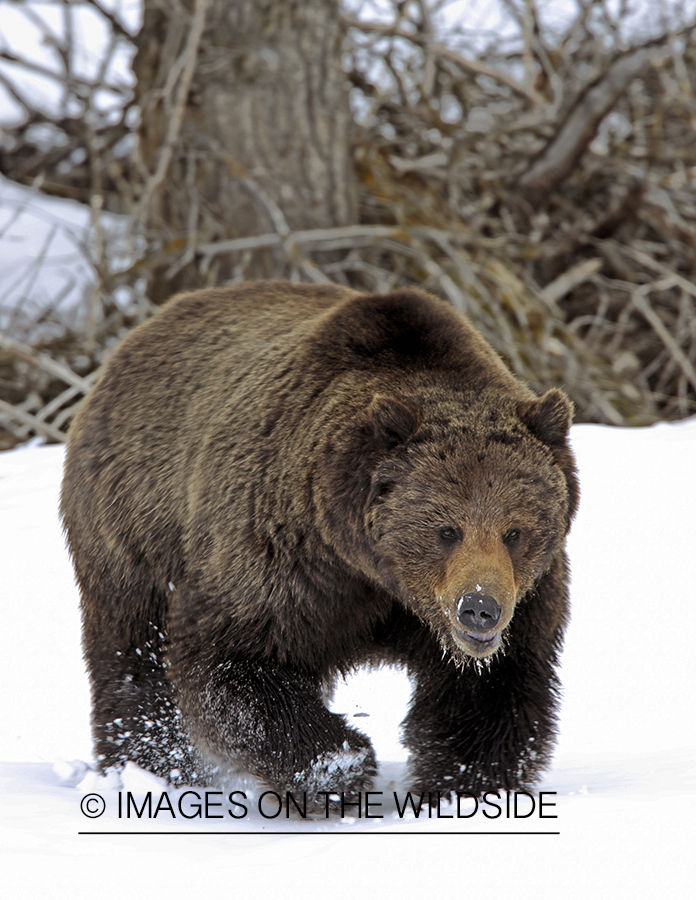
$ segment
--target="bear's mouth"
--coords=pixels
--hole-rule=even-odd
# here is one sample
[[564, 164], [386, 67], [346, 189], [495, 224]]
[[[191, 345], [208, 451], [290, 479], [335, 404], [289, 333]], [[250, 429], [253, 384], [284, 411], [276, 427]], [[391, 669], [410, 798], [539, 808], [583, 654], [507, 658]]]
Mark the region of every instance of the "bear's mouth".
[[489, 654], [496, 650], [500, 642], [500, 632], [496, 631], [482, 632], [475, 633], [471, 632], [465, 632], [458, 628], [455, 628], [455, 638], [461, 647], [471, 653], [477, 656], [484, 656]]

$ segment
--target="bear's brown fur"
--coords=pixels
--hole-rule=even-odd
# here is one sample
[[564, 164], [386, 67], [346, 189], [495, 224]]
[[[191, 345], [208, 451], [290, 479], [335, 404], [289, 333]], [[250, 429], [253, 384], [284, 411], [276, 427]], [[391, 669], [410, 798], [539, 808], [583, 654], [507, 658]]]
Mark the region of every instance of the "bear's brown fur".
[[512, 376], [473, 327], [445, 303], [416, 289], [368, 296], [339, 286], [260, 282], [178, 296], [124, 340], [70, 429], [61, 507], [82, 597], [84, 647], [91, 680], [96, 754], [102, 770], [133, 761], [175, 783], [206, 781], [240, 767], [277, 789], [354, 792], [369, 786], [376, 764], [370, 740], [325, 707], [324, 688], [333, 677], [365, 661], [404, 663], [416, 684], [403, 730], [414, 787], [431, 791], [511, 789], [532, 783], [548, 760], [554, 737], [557, 682], [554, 670], [568, 612], [564, 540], [579, 497], [574, 464], [567, 440], [572, 404], [556, 389], [538, 399]]

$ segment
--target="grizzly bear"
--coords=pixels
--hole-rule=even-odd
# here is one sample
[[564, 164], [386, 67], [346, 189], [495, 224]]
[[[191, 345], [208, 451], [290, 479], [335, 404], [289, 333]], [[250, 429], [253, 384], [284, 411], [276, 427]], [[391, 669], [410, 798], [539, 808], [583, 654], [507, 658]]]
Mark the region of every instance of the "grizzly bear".
[[537, 397], [511, 375], [481, 335], [447, 303], [414, 288], [373, 296], [335, 285], [258, 282], [179, 295], [124, 339], [70, 428], [61, 507], [81, 596], [84, 651], [91, 683], [96, 758], [101, 771], [132, 761], [175, 784], [205, 784], [244, 770], [275, 790], [352, 793], [369, 788], [377, 764], [370, 740], [326, 707], [327, 684], [361, 664], [402, 664], [413, 680], [413, 696], [401, 733], [410, 754], [410, 786], [418, 790], [478, 794], [489, 789], [519, 789], [534, 783], [553, 750], [559, 685], [555, 669], [569, 612], [564, 541], [579, 498], [576, 470], [567, 438], [572, 404], [558, 388]]

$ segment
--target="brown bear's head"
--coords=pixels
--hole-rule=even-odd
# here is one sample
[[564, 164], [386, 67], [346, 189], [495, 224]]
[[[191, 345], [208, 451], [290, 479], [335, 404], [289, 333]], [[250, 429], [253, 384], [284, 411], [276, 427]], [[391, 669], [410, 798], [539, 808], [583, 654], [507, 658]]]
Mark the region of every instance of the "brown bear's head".
[[561, 547], [577, 504], [578, 491], [573, 458], [566, 439], [572, 415], [572, 404], [562, 392], [553, 389], [538, 400], [522, 401], [490, 397], [444, 402], [425, 397], [375, 397], [368, 412], [373, 448], [378, 448], [363, 518], [380, 582], [431, 627], [443, 647], [456, 658], [489, 656], [504, 644], [503, 635], [514, 614], [516, 605], [542, 576]]

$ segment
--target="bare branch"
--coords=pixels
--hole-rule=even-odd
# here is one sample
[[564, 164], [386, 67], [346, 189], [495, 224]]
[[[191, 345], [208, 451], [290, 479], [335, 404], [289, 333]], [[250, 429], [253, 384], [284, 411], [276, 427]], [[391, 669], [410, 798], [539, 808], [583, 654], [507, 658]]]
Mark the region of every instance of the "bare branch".
[[551, 306], [579, 285], [597, 273], [603, 265], [603, 260], [598, 258], [592, 258], [583, 261], [570, 268], [543, 289], [540, 293], [540, 298]]
[[671, 333], [648, 302], [647, 297], [655, 288], [669, 288], [675, 282], [669, 278], [666, 284], [652, 286], [647, 285], [637, 289], [632, 296], [632, 303], [646, 319], [668, 349], [671, 355], [682, 370], [694, 390], [696, 390], [696, 370]]
[[166, 135], [160, 150], [156, 168], [147, 181], [135, 215], [136, 220], [142, 220], [154, 194], [163, 181], [169, 167], [182, 123], [187, 99], [194, 74], [199, 45], [202, 37], [209, 0], [195, 0], [192, 22], [181, 58], [181, 73], [176, 89], [173, 107], [170, 116]]
[[4, 419], [9, 420], [8, 424], [14, 420], [19, 422], [26, 426], [40, 436], [63, 443], [67, 436], [55, 426], [47, 422], [41, 420], [37, 417], [0, 399], [0, 413]]
[[[432, 41], [427, 44], [428, 51], [440, 58], [448, 60], [463, 69], [477, 75], [484, 75], [504, 85], [535, 105], [544, 99], [530, 86], [522, 84], [501, 69], [490, 66], [477, 60], [468, 58], [440, 43]], [[366, 22], [344, 14], [343, 19], [346, 25], [364, 32], [391, 37], [398, 37], [409, 41], [419, 46], [423, 44], [423, 38], [418, 34], [414, 34], [396, 25], [391, 25], [375, 22]]]
[[51, 375], [77, 388], [85, 394], [91, 389], [92, 381], [81, 377], [65, 366], [45, 354], [36, 352], [29, 346], [0, 334], [0, 347], [15, 356], [41, 369]]
[[94, 8], [99, 14], [107, 20], [114, 35], [126, 40], [131, 40], [134, 36], [124, 26], [118, 17], [100, 4], [97, 0], [82, 0], [88, 5]]
[[515, 188], [533, 208], [538, 208], [544, 200], [569, 174], [594, 138], [601, 122], [623, 94], [634, 79], [669, 56], [669, 48], [652, 46], [640, 48], [616, 59], [603, 75], [583, 92], [558, 131], [536, 159], [530, 168], [519, 177]]

